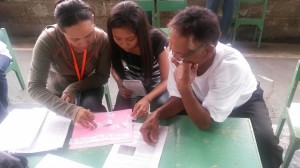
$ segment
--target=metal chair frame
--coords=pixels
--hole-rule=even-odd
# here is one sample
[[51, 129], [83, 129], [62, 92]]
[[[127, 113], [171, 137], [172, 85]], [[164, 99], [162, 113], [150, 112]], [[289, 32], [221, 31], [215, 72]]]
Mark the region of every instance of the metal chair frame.
[[[257, 37], [257, 33], [258, 35], [258, 42], [257, 47], [260, 48], [262, 36], [262, 34], [264, 26], [266, 11], [267, 4], [267, 0], [237, 0], [237, 2], [235, 14], [233, 29], [232, 32], [233, 30], [232, 44], [236, 43], [235, 42], [236, 34], [238, 28], [243, 25], [251, 25], [255, 26], [255, 31], [253, 36], [253, 40], [255, 41]], [[240, 15], [240, 6], [244, 4], [260, 4], [262, 5], [261, 10], [261, 16], [259, 17], [245, 17]], [[258, 33], [259, 30], [259, 35]]]
[[6, 70], [6, 74], [10, 72], [12, 70], [14, 71], [18, 79], [20, 85], [23, 91], [26, 88], [21, 72], [15, 55], [10, 41], [7, 33], [5, 28], [1, 28], [0, 31], [0, 40], [6, 44], [11, 56], [12, 56], [12, 60], [9, 66]]
[[290, 141], [283, 160], [282, 168], [287, 168], [289, 165], [296, 150], [300, 149], [300, 104], [298, 103], [293, 103], [293, 99], [299, 82], [300, 80], [300, 60], [299, 60], [296, 66], [289, 89], [287, 99], [277, 126], [276, 133], [275, 133], [278, 138], [279, 138], [283, 128], [285, 122], [287, 122], [290, 133]]
[[152, 25], [155, 26], [156, 26], [155, 8], [155, 1], [153, 0], [135, 0], [136, 3], [146, 12], [150, 11], [151, 13]]

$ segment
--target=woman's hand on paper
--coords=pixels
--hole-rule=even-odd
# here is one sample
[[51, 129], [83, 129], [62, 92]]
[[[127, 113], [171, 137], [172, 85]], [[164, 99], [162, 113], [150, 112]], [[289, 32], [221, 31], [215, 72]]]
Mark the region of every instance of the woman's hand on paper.
[[146, 98], [146, 96], [144, 97], [136, 103], [133, 109], [132, 113], [132, 117], [135, 118], [139, 118], [147, 115], [148, 114], [150, 102], [149, 99]]
[[133, 93], [132, 90], [128, 89], [124, 86], [120, 86], [122, 87], [119, 87], [119, 94], [125, 99], [129, 99], [132, 93]]
[[146, 119], [140, 129], [141, 135], [142, 133], [143, 138], [146, 143], [151, 145], [152, 144], [156, 144], [158, 141], [159, 122], [159, 121], [157, 117], [157, 113], [156, 112], [152, 112], [150, 116]]
[[78, 111], [78, 112], [75, 119], [75, 122], [81, 125], [82, 127], [90, 129], [93, 129], [97, 127], [97, 125], [94, 121], [95, 117], [95, 115], [89, 110], [82, 108]]

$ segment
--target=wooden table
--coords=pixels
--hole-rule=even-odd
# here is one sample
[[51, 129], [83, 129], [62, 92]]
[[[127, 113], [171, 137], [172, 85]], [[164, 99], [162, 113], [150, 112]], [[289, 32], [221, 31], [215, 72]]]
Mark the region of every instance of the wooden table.
[[[174, 168], [178, 167], [187, 168], [257, 168], [262, 167], [257, 147], [250, 120], [241, 118], [228, 118], [224, 123], [215, 123], [209, 130], [203, 131], [198, 129], [187, 116], [182, 116], [180, 115], [167, 120], [161, 121], [161, 125], [169, 125], [169, 130], [159, 165], [160, 168]], [[52, 153], [83, 164], [97, 168], [102, 167], [110, 150], [112, 145], [83, 149], [53, 151]], [[40, 153], [27, 156], [29, 163], [29, 167], [33, 167], [41, 160], [45, 153]]]

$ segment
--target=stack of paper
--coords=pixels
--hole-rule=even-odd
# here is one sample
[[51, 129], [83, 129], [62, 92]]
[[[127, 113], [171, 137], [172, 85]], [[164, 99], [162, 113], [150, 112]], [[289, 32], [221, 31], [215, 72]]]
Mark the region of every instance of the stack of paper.
[[63, 146], [69, 127], [71, 120], [57, 115], [55, 113], [51, 112], [45, 108], [32, 108], [30, 109], [15, 109], [7, 114], [9, 115], [5, 119], [0, 126], [0, 133], [1, 137], [0, 142], [0, 150], [4, 151], [8, 151], [22, 153], [31, 153], [45, 151], [60, 148]]
[[115, 112], [97, 113], [95, 115], [95, 121], [98, 127], [94, 129], [87, 129], [78, 124], [75, 124], [73, 134], [71, 139], [69, 143], [69, 148], [72, 149], [99, 146], [117, 143], [129, 142], [132, 141], [132, 127], [131, 108], [126, 110], [114, 111]]

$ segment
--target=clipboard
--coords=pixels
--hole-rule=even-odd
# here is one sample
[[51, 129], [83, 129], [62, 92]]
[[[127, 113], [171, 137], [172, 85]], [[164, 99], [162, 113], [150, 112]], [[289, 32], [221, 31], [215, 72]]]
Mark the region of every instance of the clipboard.
[[139, 96], [145, 96], [147, 93], [141, 81], [139, 80], [123, 80], [123, 85], [128, 89], [132, 90], [133, 93], [131, 94], [131, 98], [135, 98]]

